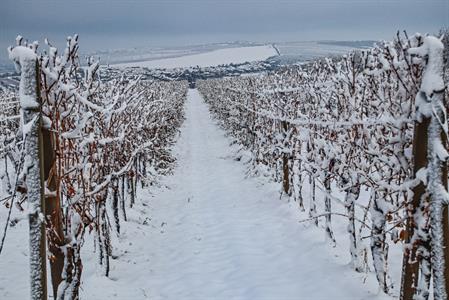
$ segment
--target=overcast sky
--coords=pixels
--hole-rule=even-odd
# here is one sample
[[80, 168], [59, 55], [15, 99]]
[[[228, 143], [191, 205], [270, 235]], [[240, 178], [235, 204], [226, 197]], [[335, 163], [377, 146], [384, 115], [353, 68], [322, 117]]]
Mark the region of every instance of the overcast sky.
[[443, 26], [449, 26], [449, 0], [289, 0], [105, 0], [0, 0], [0, 44], [2, 48], [13, 42], [16, 35], [20, 34], [32, 40], [41, 39], [47, 36], [54, 40], [62, 40], [66, 36], [75, 33], [80, 33], [81, 47], [86, 50], [109, 48], [127, 48], [125, 47], [177, 45], [239, 40], [260, 41], [291, 41], [332, 39], [337, 40], [362, 39], [391, 39], [397, 29], [406, 29], [411, 32], [435, 32]]

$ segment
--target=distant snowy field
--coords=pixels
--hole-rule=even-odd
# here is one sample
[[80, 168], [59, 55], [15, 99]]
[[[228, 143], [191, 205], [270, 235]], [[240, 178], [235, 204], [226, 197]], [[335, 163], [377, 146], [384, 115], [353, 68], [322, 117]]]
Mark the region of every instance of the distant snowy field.
[[163, 68], [171, 69], [176, 68], [186, 68], [198, 66], [201, 67], [207, 67], [235, 63], [234, 64], [263, 60], [277, 55], [277, 51], [270, 45], [264, 45], [260, 46], [253, 46], [219, 49], [208, 52], [169, 58], [117, 64], [112, 66], [121, 68], [136, 67], [142, 67], [154, 69]]

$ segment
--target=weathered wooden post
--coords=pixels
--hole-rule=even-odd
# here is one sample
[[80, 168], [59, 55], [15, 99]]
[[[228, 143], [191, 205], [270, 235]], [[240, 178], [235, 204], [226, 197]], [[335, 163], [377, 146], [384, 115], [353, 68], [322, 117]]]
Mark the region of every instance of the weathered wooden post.
[[426, 101], [424, 105], [426, 111], [430, 110], [431, 119], [428, 130], [428, 148], [427, 157], [428, 161], [427, 174], [427, 178], [428, 182], [427, 189], [430, 199], [431, 254], [432, 269], [434, 293], [434, 299], [438, 300], [447, 299], [448, 295], [449, 281], [449, 268], [447, 268], [449, 253], [449, 236], [448, 211], [447, 206], [449, 199], [447, 192], [447, 161], [449, 157], [447, 150], [447, 138], [448, 128], [446, 115], [447, 109], [445, 105], [444, 96], [445, 85], [443, 79], [444, 74], [443, 51], [444, 47], [441, 41], [434, 36], [425, 37], [423, 45], [414, 51], [428, 60], [424, 72], [419, 97], [421, 101]]
[[48, 236], [48, 248], [51, 255], [49, 260], [54, 300], [56, 299], [59, 284], [62, 282], [62, 274], [64, 266], [64, 254], [60, 247], [64, 245], [64, 237], [60, 199], [59, 190], [59, 180], [56, 168], [56, 154], [54, 148], [54, 146], [56, 139], [53, 134], [47, 126], [42, 126], [43, 153], [44, 167], [44, 179], [46, 183], [47, 194], [45, 196], [45, 214], [49, 231]]
[[[426, 182], [415, 187], [412, 208], [413, 212], [417, 210], [423, 195], [427, 193], [429, 198], [430, 226], [430, 246], [431, 270], [433, 279], [434, 299], [438, 300], [447, 299], [449, 284], [449, 270], [447, 266], [449, 259], [449, 230], [448, 209], [449, 195], [447, 191], [447, 161], [449, 157], [447, 150], [447, 140], [448, 128], [446, 114], [447, 110], [444, 98], [445, 85], [443, 79], [444, 71], [443, 54], [444, 46], [438, 38], [431, 36], [427, 36], [420, 47], [409, 49], [409, 53], [416, 55], [424, 59], [426, 64], [424, 70], [420, 89], [416, 98], [416, 118], [420, 124], [415, 129], [414, 153], [415, 157], [414, 166], [415, 175], [422, 167], [426, 175]], [[411, 253], [405, 253], [404, 260], [401, 299], [413, 299], [416, 292], [417, 282], [419, 274], [418, 265], [413, 253], [414, 249], [412, 244]], [[409, 232], [413, 234], [414, 225], [412, 220], [408, 219], [407, 225]], [[426, 274], [425, 283], [425, 290], [430, 286], [430, 275]], [[427, 297], [428, 291], [418, 291]], [[417, 138], [423, 138], [419, 142]]]
[[36, 54], [32, 49], [21, 45], [21, 38], [18, 38], [16, 47], [9, 49], [9, 56], [21, 70], [21, 77], [19, 89], [22, 120], [22, 127], [24, 142], [24, 168], [26, 192], [29, 205], [29, 219], [30, 265], [31, 285], [30, 289], [31, 295], [30, 299], [35, 300], [47, 300], [46, 265], [46, 250], [44, 212], [45, 212], [44, 189], [44, 181], [42, 151], [41, 114], [41, 102], [39, 86], [39, 68]]
[[[404, 252], [403, 258], [402, 273], [401, 292], [400, 299], [403, 300], [412, 299], [416, 292], [419, 273], [419, 261], [416, 255], [417, 245], [410, 245]], [[427, 166], [427, 134], [430, 118], [423, 118], [419, 122], [415, 121], [413, 144], [413, 173], [415, 177], [419, 170]], [[411, 202], [407, 208], [407, 214], [405, 243], [409, 244], [411, 241], [415, 231], [416, 227], [414, 218], [421, 208], [421, 203], [426, 192], [426, 188], [423, 182], [421, 182], [413, 188], [413, 197]]]
[[287, 143], [286, 138], [288, 134], [288, 125], [286, 121], [285, 120], [281, 122], [281, 126], [284, 134], [283, 149], [281, 150], [282, 156], [283, 176], [283, 190], [285, 194], [290, 196], [291, 194], [290, 188], [289, 169], [289, 159], [290, 154], [285, 152], [285, 143]]

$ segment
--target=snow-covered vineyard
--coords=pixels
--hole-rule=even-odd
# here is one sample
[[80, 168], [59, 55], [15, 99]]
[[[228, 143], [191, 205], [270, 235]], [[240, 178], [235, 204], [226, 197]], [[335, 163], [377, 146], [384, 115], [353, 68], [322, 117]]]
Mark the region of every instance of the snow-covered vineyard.
[[[20, 35], [8, 53], [21, 75], [19, 90], [0, 89], [1, 190], [0, 195], [0, 299], [306, 299], [449, 299], [449, 227], [447, 179], [448, 91], [447, 87], [447, 37], [397, 35], [397, 39], [365, 49], [255, 74], [194, 81], [170, 81], [150, 80], [128, 74], [126, 67], [107, 80], [100, 78], [100, 62], [89, 58], [87, 65], [80, 65], [78, 36], [68, 37], [66, 49], [59, 51], [47, 40], [45, 47], [26, 43]], [[190, 66], [189, 58], [196, 58], [195, 65], [211, 66], [218, 53], [238, 54], [237, 48], [142, 64], [146, 67], [162, 64]], [[255, 62], [271, 56], [275, 48], [257, 45]], [[251, 60], [251, 48], [241, 48], [241, 59], [234, 58], [239, 64]]]

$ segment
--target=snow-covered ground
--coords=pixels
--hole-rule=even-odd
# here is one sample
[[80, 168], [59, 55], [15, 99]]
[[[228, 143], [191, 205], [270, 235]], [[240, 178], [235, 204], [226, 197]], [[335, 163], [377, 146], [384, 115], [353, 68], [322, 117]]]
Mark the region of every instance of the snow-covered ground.
[[155, 69], [156, 68], [165, 68], [169, 69], [176, 68], [185, 68], [198, 66], [203, 67], [216, 66], [224, 64], [237, 63], [235, 64], [263, 60], [269, 57], [277, 55], [276, 50], [270, 45], [264, 45], [262, 46], [255, 46], [239, 47], [219, 49], [203, 53], [163, 59], [116, 64], [112, 67], [126, 68], [127, 67], [143, 67]]
[[[82, 255], [84, 264], [81, 299], [161, 299], [184, 300], [215, 299], [219, 300], [238, 299], [258, 300], [297, 299], [391, 299], [378, 292], [377, 281], [372, 273], [362, 274], [354, 272], [349, 265], [349, 256], [344, 242], [335, 248], [328, 246], [322, 230], [297, 221], [305, 218], [299, 211], [297, 204], [279, 197], [279, 186], [269, 182], [265, 177], [248, 177], [246, 164], [235, 160], [236, 146], [230, 146], [230, 141], [212, 118], [205, 103], [197, 90], [190, 90], [186, 104], [186, 117], [177, 144], [173, 150], [177, 158], [177, 165], [173, 175], [163, 179], [159, 188], [152, 187], [139, 193], [140, 201], [134, 208], [128, 210], [129, 221], [122, 224], [122, 235], [113, 237], [114, 251], [109, 278], [102, 276], [96, 266], [96, 257], [90, 235], [86, 237], [86, 243]], [[28, 264], [27, 221], [23, 220], [9, 230], [5, 252], [0, 255], [0, 299], [24, 299], [28, 298], [29, 274]], [[0, 221], [5, 219], [5, 208], [0, 213]], [[334, 229], [345, 231], [342, 223]]]

